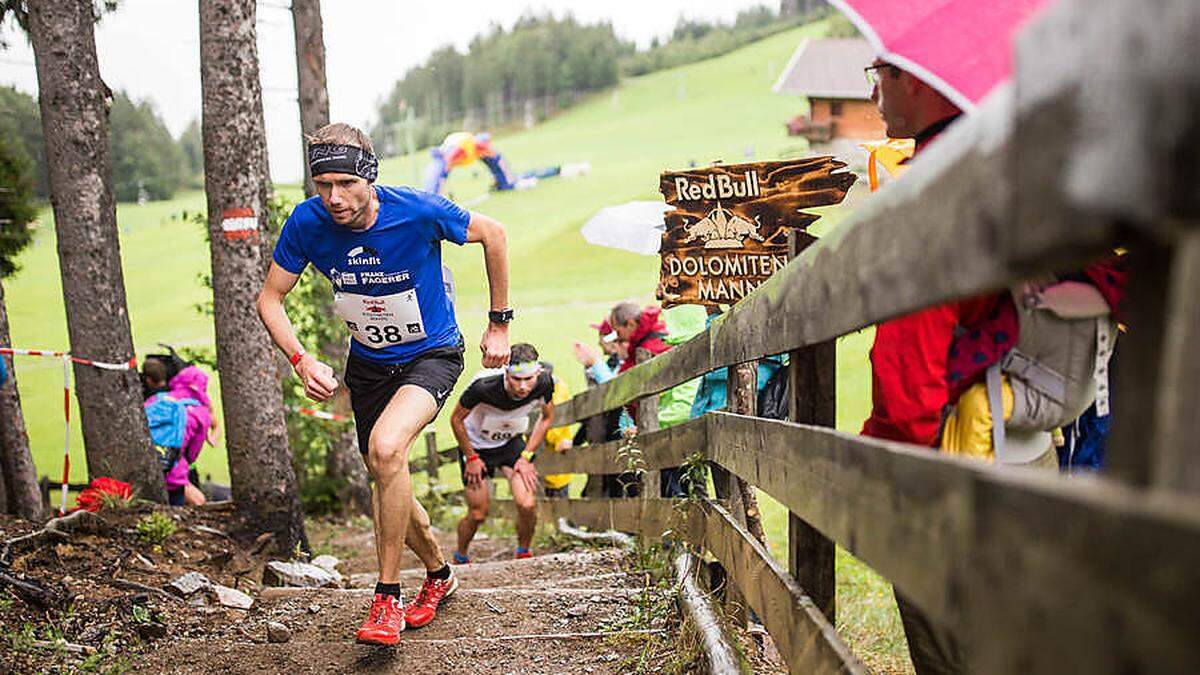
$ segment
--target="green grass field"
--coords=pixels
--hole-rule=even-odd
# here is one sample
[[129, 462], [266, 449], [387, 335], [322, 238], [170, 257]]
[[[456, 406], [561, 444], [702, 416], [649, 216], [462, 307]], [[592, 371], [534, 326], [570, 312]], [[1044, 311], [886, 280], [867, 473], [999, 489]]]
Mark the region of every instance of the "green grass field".
[[[506, 223], [509, 232], [512, 303], [518, 313], [511, 339], [533, 342], [576, 392], [584, 382], [570, 355], [572, 340], [596, 340], [590, 327], [616, 300], [650, 300], [657, 281], [658, 259], [587, 245], [578, 230], [599, 208], [635, 199], [658, 199], [658, 173], [713, 161], [763, 160], [805, 154], [806, 142], [786, 137], [783, 122], [804, 108], [799, 99], [774, 94], [769, 89], [802, 36], [821, 34], [825, 26], [814, 24], [766, 39], [723, 57], [630, 80], [528, 130], [500, 135], [494, 141], [515, 172], [567, 162], [590, 162], [591, 174], [577, 179], [549, 179], [530, 191], [486, 195], [490, 176], [480, 164], [454, 173], [447, 184], [450, 196]], [[204, 194], [190, 191], [169, 202], [119, 205], [118, 214], [126, 289], [135, 345], [141, 356], [161, 342], [196, 347], [213, 345], [212, 320], [195, 309], [208, 295], [199, 278], [209, 272], [209, 251], [200, 227], [175, 218], [180, 212], [204, 209]], [[59, 349], [68, 346], [51, 215], [47, 208], [35, 242], [21, 257], [22, 271], [5, 283], [14, 346]], [[902, 634], [888, 585], [849, 556], [839, 552], [839, 626], [874, 668], [887, 672], [907, 667]], [[58, 477], [62, 466], [61, 371], [56, 361], [21, 357], [17, 367], [25, 415], [39, 473]], [[472, 355], [485, 322], [486, 285], [480, 248], [446, 245], [444, 253], [458, 284], [458, 315]], [[863, 332], [839, 342], [838, 427], [855, 431], [868, 411], [869, 387], [866, 354], [871, 335]], [[409, 183], [425, 161], [425, 155], [386, 160], [381, 168], [381, 183]], [[786, 538], [786, 512], [767, 497], [762, 508], [773, 551], [781, 557]], [[224, 482], [229, 477], [223, 447], [201, 455], [200, 471]], [[85, 480], [81, 436], [74, 430], [72, 480]], [[842, 213], [835, 207], [814, 227], [817, 234], [835, 225]], [[448, 442], [446, 414], [437, 427]], [[293, 196], [299, 191], [291, 185], [280, 189]]]

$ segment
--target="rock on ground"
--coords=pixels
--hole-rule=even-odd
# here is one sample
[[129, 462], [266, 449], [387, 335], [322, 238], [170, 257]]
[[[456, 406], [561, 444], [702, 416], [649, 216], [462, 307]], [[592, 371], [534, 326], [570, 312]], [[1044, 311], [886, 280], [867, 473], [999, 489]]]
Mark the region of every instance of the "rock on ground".
[[246, 610], [250, 609], [254, 601], [249, 595], [235, 589], [220, 585], [213, 585], [212, 591], [215, 596], [218, 603], [225, 607]]
[[340, 560], [336, 557], [328, 554], [324, 554], [314, 558], [311, 562], [312, 565], [324, 569], [332, 574], [340, 576], [337, 567], [340, 563]]
[[267, 623], [267, 638], [269, 643], [285, 643], [290, 641], [292, 636], [291, 630], [285, 625], [281, 623], [272, 621]]
[[295, 562], [271, 561], [265, 567], [263, 573], [263, 583], [267, 586], [284, 586], [308, 588], [340, 587], [342, 579], [336, 571], [332, 572], [312, 564]]
[[200, 591], [210, 587], [211, 583], [204, 575], [198, 572], [189, 572], [170, 581], [166, 586], [167, 591], [181, 598], [188, 598]]

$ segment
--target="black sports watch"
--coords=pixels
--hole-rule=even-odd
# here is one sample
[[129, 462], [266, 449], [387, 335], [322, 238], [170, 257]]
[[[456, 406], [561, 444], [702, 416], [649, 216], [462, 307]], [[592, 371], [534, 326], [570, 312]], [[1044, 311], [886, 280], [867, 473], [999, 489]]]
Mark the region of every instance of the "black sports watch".
[[511, 322], [514, 316], [514, 310], [511, 308], [507, 308], [500, 310], [493, 310], [488, 312], [489, 321], [496, 324], [505, 325]]

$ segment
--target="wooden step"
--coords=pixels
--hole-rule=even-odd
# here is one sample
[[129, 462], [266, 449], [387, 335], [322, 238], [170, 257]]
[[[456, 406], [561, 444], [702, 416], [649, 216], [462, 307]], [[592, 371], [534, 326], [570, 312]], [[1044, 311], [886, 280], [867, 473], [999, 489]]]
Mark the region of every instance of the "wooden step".
[[[621, 565], [626, 553], [616, 549], [548, 554], [522, 560], [510, 559], [453, 566], [461, 580], [469, 580], [481, 586], [495, 587], [525, 585], [537, 585], [547, 578], [578, 578], [593, 575], [606, 575], [623, 571]], [[379, 576], [373, 572], [350, 575], [349, 585], [353, 588], [373, 588]], [[406, 586], [420, 581], [425, 576], [425, 569], [406, 569], [401, 572], [401, 583]]]
[[[554, 632], [592, 631], [597, 625], [618, 622], [632, 614], [641, 595], [640, 589], [616, 588], [605, 591], [593, 589], [571, 589], [565, 592], [557, 592], [546, 589], [513, 589], [495, 588], [473, 589], [465, 587], [446, 600], [439, 610], [437, 619], [429, 626], [413, 631], [413, 635], [425, 638], [447, 639], [466, 636], [487, 637]], [[316, 641], [342, 638], [353, 639], [354, 632], [365, 617], [371, 601], [371, 590], [314, 590], [260, 600], [259, 611], [291, 627], [295, 639]], [[315, 614], [309, 610], [315, 605], [321, 609]]]
[[530, 648], [531, 640], [494, 641], [466, 638], [446, 641], [423, 639], [416, 632], [403, 635], [401, 642], [393, 647], [360, 646], [349, 640], [330, 640], [315, 642], [296, 641], [280, 644], [249, 642], [215, 642], [207, 639], [179, 639], [164, 649], [157, 650], [134, 665], [132, 672], [177, 675], [208, 673], [231, 675], [270, 673], [287, 673], [291, 675], [324, 675], [332, 673], [394, 673], [406, 675], [456, 673], [510, 673], [524, 675], [547, 675], [561, 673], [586, 673], [592, 675], [628, 673], [637, 656], [636, 636], [629, 637], [629, 645], [609, 644], [611, 637], [568, 638], [558, 637], [538, 638], [536, 648]]

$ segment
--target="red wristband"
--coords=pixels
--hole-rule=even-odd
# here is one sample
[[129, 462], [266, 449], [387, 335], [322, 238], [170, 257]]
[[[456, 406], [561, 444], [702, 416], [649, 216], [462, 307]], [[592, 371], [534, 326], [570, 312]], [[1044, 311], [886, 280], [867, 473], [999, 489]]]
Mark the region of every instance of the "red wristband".
[[481, 457], [477, 454], [473, 454], [466, 458], [465, 463], [469, 463], [473, 461], [482, 461]]
[[307, 353], [303, 348], [301, 348], [289, 357], [289, 361], [292, 367], [295, 368], [299, 362]]

